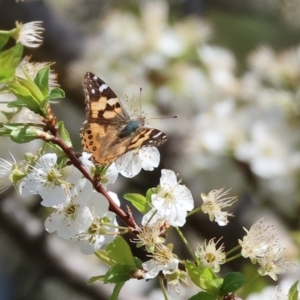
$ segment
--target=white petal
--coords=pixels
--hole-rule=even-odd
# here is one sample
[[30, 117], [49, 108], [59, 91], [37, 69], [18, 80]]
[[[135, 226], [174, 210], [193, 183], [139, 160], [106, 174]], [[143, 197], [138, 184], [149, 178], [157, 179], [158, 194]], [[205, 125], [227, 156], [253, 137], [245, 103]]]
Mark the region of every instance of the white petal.
[[64, 195], [65, 191], [64, 186], [56, 186], [52, 187], [49, 187], [45, 189], [45, 188], [40, 190], [40, 195], [42, 198], [41, 205], [45, 206], [46, 207], [51, 207], [60, 204], [64, 202]]
[[146, 147], [139, 149], [139, 156], [141, 160], [142, 163], [141, 166], [144, 170], [149, 171], [153, 171], [154, 169], [154, 168], [158, 167], [160, 160], [160, 154], [157, 148], [155, 147]]
[[177, 185], [177, 177], [175, 173], [171, 170], [166, 169], [162, 169], [161, 172], [162, 175], [160, 179], [160, 186], [163, 188], [167, 189], [171, 189], [175, 186]]
[[35, 166], [38, 166], [40, 168], [51, 168], [55, 163], [56, 165], [57, 159], [57, 155], [54, 153], [47, 153], [39, 158]]
[[118, 176], [119, 171], [118, 170], [115, 164], [116, 163], [112, 163], [107, 170], [104, 176], [107, 182], [106, 181], [105, 185], [112, 184], [115, 182]]
[[144, 270], [149, 271], [142, 276], [146, 279], [151, 279], [157, 276], [160, 271], [161, 271], [162, 267], [162, 265], [161, 265], [157, 262], [152, 259], [147, 261], [142, 264]]
[[84, 179], [79, 180], [74, 189], [71, 193], [77, 198], [76, 202], [84, 205], [91, 196], [93, 191], [93, 187], [90, 181], [89, 182], [86, 178], [82, 178]]
[[138, 174], [141, 170], [142, 166], [142, 163], [137, 150], [131, 151], [126, 153], [118, 159], [115, 163], [118, 170], [120, 174], [124, 176], [124, 177], [131, 178]]
[[117, 194], [113, 192], [109, 191], [108, 192], [108, 193], [112, 199], [116, 204], [116, 205], [120, 206], [120, 200], [118, 198]]
[[[164, 219], [164, 216], [159, 213], [155, 208], [154, 208], [149, 211], [149, 212], [144, 215], [141, 222], [143, 226], [147, 225], [151, 225], [159, 221], [160, 220]], [[155, 214], [155, 215], [152, 214], [156, 213]], [[151, 218], [151, 220], [149, 219]], [[150, 220], [150, 223], [149, 221]]]
[[214, 215], [215, 217], [215, 222], [217, 222], [219, 226], [226, 226], [228, 223], [229, 222], [227, 218], [228, 213], [227, 212], [219, 211], [217, 213], [216, 211]]
[[103, 195], [96, 192], [93, 192], [91, 196], [87, 201], [86, 204], [96, 216], [100, 217], [108, 212], [109, 205], [108, 201]]
[[194, 209], [194, 203], [193, 198], [191, 192], [188, 188], [183, 185], [177, 185], [173, 190], [173, 194], [177, 201], [176, 202], [178, 206], [179, 204], [182, 208], [183, 209], [187, 211], [192, 211], [190, 210]]

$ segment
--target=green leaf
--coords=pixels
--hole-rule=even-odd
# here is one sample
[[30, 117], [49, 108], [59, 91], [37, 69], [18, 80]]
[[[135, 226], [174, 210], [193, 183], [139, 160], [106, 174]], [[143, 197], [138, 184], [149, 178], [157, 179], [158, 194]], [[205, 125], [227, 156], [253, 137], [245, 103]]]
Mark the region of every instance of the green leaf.
[[58, 121], [60, 122], [57, 122], [58, 129], [60, 136], [65, 143], [68, 147], [72, 147], [72, 144], [70, 136], [64, 125], [63, 121]]
[[0, 33], [0, 49], [3, 48], [3, 47], [7, 42], [10, 36], [8, 33]]
[[191, 279], [193, 283], [209, 293], [217, 296], [218, 294], [218, 290], [215, 285], [216, 285], [216, 281], [217, 277], [216, 276], [211, 269], [204, 267], [198, 266], [193, 263], [187, 260], [185, 264], [186, 270]]
[[49, 89], [48, 85], [49, 83], [49, 74], [50, 70], [49, 67], [45, 67], [41, 69], [40, 69], [35, 78], [34, 77], [34, 82], [41, 92], [43, 94], [44, 98], [48, 97]]
[[13, 130], [12, 130], [10, 134], [11, 140], [17, 143], [27, 143], [33, 140], [38, 138], [38, 136], [34, 127], [28, 126], [21, 126], [23, 127], [16, 128]]
[[23, 69], [23, 72], [26, 78], [26, 79], [19, 77], [18, 78], [18, 82], [24, 87], [30, 91], [30, 93], [35, 100], [40, 104], [45, 98], [42, 92], [39, 88], [31, 78], [27, 72]]
[[133, 269], [133, 267], [125, 264], [116, 264], [115, 266], [111, 267], [105, 275], [104, 278], [104, 283], [121, 283], [126, 281], [130, 279], [131, 277], [131, 273]]
[[297, 288], [299, 281], [296, 281], [291, 287], [288, 294], [288, 300], [299, 300], [299, 293], [297, 289]]
[[127, 201], [131, 202], [131, 203], [137, 210], [143, 214], [145, 214], [152, 208], [146, 200], [146, 196], [145, 198], [143, 195], [135, 193], [127, 193], [129, 194], [125, 194], [124, 197]]
[[119, 294], [121, 290], [125, 283], [124, 281], [123, 283], [119, 283], [115, 285], [113, 292], [109, 299], [110, 300], [118, 300], [119, 298]]
[[13, 101], [8, 104], [8, 107], [16, 107], [25, 106], [29, 109], [38, 114], [42, 115], [41, 113], [40, 104], [26, 87], [21, 85], [22, 84], [14, 83], [8, 86], [11, 92], [13, 92], [17, 98], [17, 101]]
[[109, 257], [105, 250], [97, 250], [99, 251], [95, 251], [95, 255], [104, 263], [109, 266], [111, 266], [111, 267], [115, 265], [115, 261], [114, 263]]
[[220, 289], [221, 295], [226, 295], [231, 292], [234, 293], [244, 285], [245, 285], [246, 281], [243, 275], [244, 274], [242, 274], [238, 272], [234, 272], [227, 274], [224, 279], [224, 281]]
[[202, 291], [193, 296], [188, 299], [189, 300], [216, 300], [216, 296], [214, 296], [205, 292]]
[[125, 264], [136, 268], [136, 264], [130, 248], [127, 242], [121, 236], [117, 236], [112, 243], [108, 244], [106, 250], [107, 253], [109, 258], [116, 263], [121, 264]]
[[0, 82], [5, 82], [9, 80], [14, 75], [16, 67], [18, 66], [21, 60], [23, 51], [23, 46], [19, 43], [13, 47], [7, 50], [0, 53]]
[[59, 88], [55, 88], [51, 90], [48, 96], [48, 99], [51, 100], [62, 98], [66, 97], [65, 96], [65, 92], [61, 89]]
[[105, 275], [99, 275], [101, 276], [97, 276], [91, 277], [88, 281], [88, 285], [89, 285], [97, 281], [104, 281], [104, 279]]

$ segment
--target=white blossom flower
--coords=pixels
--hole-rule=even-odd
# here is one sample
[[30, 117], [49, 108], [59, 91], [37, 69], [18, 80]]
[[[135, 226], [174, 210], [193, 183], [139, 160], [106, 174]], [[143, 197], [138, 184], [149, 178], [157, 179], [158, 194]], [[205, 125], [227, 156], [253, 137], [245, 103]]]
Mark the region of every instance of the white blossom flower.
[[[175, 173], [171, 170], [163, 169], [161, 172], [160, 184], [157, 189], [157, 192], [151, 195], [151, 198], [153, 209], [143, 216], [142, 225], [148, 225], [155, 223], [159, 219], [163, 218], [172, 226], [183, 226], [186, 221], [187, 211], [191, 211], [194, 207], [194, 203], [192, 195], [189, 189], [183, 185], [181, 185], [177, 182], [177, 178]], [[155, 211], [157, 211], [156, 216], [152, 218], [152, 216]]]
[[171, 250], [166, 246], [162, 244], [158, 244], [156, 247], [155, 252], [151, 255], [153, 258], [147, 261], [142, 264], [143, 268], [146, 272], [143, 276], [146, 279], [151, 279], [155, 277], [161, 272], [165, 275], [174, 273], [178, 269], [179, 259], [175, 258]]
[[205, 241], [202, 245], [198, 245], [198, 248], [195, 254], [201, 261], [201, 263], [205, 266], [212, 268], [214, 272], [219, 272], [220, 270], [220, 265], [225, 263], [226, 259], [226, 255], [224, 251], [224, 247], [223, 243], [218, 249], [217, 245], [220, 240], [220, 239], [215, 243], [214, 239], [212, 239], [207, 243], [205, 239]]
[[153, 171], [159, 165], [160, 159], [160, 153], [156, 147], [145, 147], [137, 149], [128, 152], [121, 156], [116, 162], [116, 166], [120, 174], [122, 174], [124, 177], [131, 178], [135, 176], [143, 169], [147, 171]]
[[[236, 147], [235, 152], [236, 157], [240, 160], [249, 162], [251, 169], [255, 174], [264, 178], [269, 178], [279, 176], [286, 176], [292, 168], [293, 162], [292, 158], [293, 156], [290, 152], [289, 147], [287, 147], [288, 141], [284, 141], [282, 136], [278, 130], [270, 127], [270, 125], [264, 121], [259, 121], [252, 125], [250, 133], [250, 140], [240, 144]], [[284, 127], [284, 123], [280, 126]]]
[[40, 36], [44, 30], [42, 26], [43, 21], [34, 21], [28, 23], [22, 24], [17, 22], [17, 27], [15, 33], [17, 33], [13, 35], [19, 43], [23, 44], [24, 46], [34, 48], [38, 47], [42, 44], [43, 40], [44, 39]]
[[269, 275], [272, 279], [276, 281], [277, 279], [277, 274], [280, 274], [285, 273], [291, 269], [292, 268], [296, 266], [295, 264], [290, 262], [286, 260], [286, 258], [282, 256], [284, 249], [284, 248], [275, 243], [271, 245], [270, 245], [266, 251], [263, 257], [257, 260], [260, 265], [260, 268], [258, 269], [258, 273], [263, 276]]
[[22, 196], [26, 196], [34, 194], [40, 194], [43, 200], [41, 204], [47, 207], [50, 207], [62, 203], [66, 187], [66, 183], [62, 181], [63, 173], [56, 164], [57, 160], [57, 155], [53, 153], [49, 153], [44, 155], [39, 158], [34, 166], [30, 168], [31, 173], [28, 174], [19, 184], [19, 191]]
[[[111, 243], [114, 239], [118, 231], [115, 213], [108, 211], [109, 207], [108, 200], [102, 195], [98, 193], [93, 192], [91, 197], [87, 200], [86, 204], [89, 208], [92, 214], [93, 218], [91, 224], [87, 230], [77, 235], [79, 239], [79, 246], [82, 253], [87, 255], [92, 254], [106, 244]], [[119, 207], [120, 203], [116, 194], [109, 191], [108, 193], [116, 203]]]
[[247, 258], [249, 257], [253, 263], [256, 263], [257, 259], [264, 257], [267, 250], [273, 242], [277, 240], [274, 231], [274, 226], [267, 223], [267, 218], [263, 217], [251, 226], [250, 230], [244, 229], [247, 234], [243, 238], [243, 240], [239, 240], [239, 244], [240, 244], [242, 248], [241, 253], [243, 257]]
[[91, 197], [93, 189], [92, 184], [86, 179], [80, 179], [73, 190], [67, 189], [64, 196], [64, 202], [60, 204], [55, 207], [55, 211], [46, 219], [45, 223], [45, 227], [47, 231], [51, 233], [56, 231], [59, 236], [66, 239], [70, 239], [74, 238], [79, 234], [87, 230], [90, 226], [93, 220], [93, 215], [90, 209], [86, 204], [87, 200]]
[[202, 207], [201, 207], [203, 212], [208, 214], [209, 216], [210, 221], [214, 221], [218, 223], [219, 226], [223, 226], [227, 225], [229, 221], [227, 219], [228, 216], [234, 216], [232, 215], [234, 214], [226, 212], [220, 210], [224, 208], [224, 207], [231, 206], [238, 199], [235, 197], [224, 197], [228, 194], [229, 190], [223, 192], [224, 188], [217, 190], [213, 190], [208, 193], [208, 195], [203, 194], [202, 192], [201, 197], [203, 201]]
[[2, 158], [0, 158], [0, 193], [3, 192], [12, 185], [12, 181], [10, 180], [10, 176], [12, 173], [15, 162], [13, 163]]

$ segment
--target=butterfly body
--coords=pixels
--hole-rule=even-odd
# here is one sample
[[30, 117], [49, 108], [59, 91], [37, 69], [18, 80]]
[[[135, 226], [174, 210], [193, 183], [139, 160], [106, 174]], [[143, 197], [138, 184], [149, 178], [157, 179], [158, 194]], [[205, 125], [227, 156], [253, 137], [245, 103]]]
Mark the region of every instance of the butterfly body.
[[91, 153], [95, 162], [102, 165], [108, 165], [127, 152], [141, 147], [150, 146], [158, 146], [167, 140], [166, 134], [157, 129], [144, 127], [145, 120], [141, 117], [132, 120], [116, 95], [108, 86], [108, 85], [97, 76], [88, 71], [83, 78], [83, 85], [85, 97], [86, 111], [86, 119], [80, 132], [81, 139], [84, 151]]

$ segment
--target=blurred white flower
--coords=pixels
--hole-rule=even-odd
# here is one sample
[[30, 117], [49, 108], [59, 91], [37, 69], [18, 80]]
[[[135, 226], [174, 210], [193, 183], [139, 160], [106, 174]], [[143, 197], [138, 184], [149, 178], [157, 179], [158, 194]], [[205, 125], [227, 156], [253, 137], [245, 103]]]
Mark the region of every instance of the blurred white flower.
[[263, 257], [257, 260], [260, 266], [258, 270], [258, 273], [263, 276], [267, 276], [266, 275], [270, 276], [273, 280], [277, 281], [277, 275], [280, 274], [285, 273], [289, 271], [294, 267], [297, 265], [286, 260], [286, 258], [282, 256], [283, 254], [284, 248], [281, 246], [277, 244], [271, 244], [267, 249]]
[[248, 161], [253, 172], [259, 176], [267, 178], [284, 175], [288, 173], [290, 168], [290, 154], [285, 144], [284, 144], [281, 136], [271, 130], [265, 122], [259, 121], [252, 126], [250, 134], [250, 141], [248, 142], [241, 143], [236, 147], [235, 154], [238, 159], [244, 161]]
[[[11, 174], [12, 174], [14, 165], [15, 165], [15, 161], [13, 162], [11, 162], [2, 158], [0, 158], [0, 193], [4, 192], [6, 189], [10, 187], [13, 183], [10, 178]], [[14, 161], [14, 157], [11, 155], [13, 159]]]

